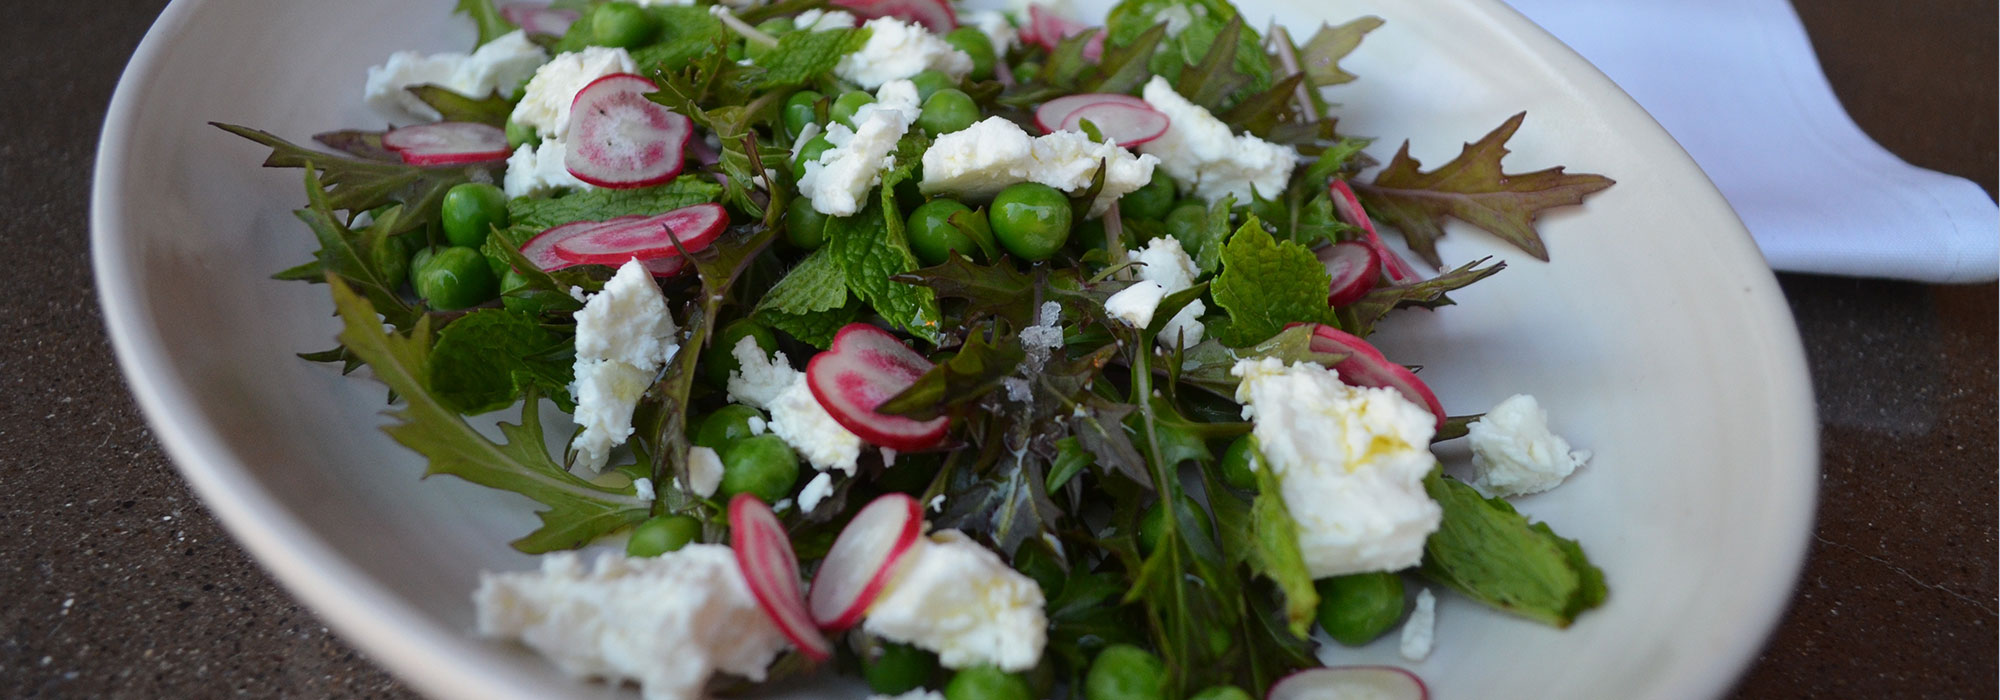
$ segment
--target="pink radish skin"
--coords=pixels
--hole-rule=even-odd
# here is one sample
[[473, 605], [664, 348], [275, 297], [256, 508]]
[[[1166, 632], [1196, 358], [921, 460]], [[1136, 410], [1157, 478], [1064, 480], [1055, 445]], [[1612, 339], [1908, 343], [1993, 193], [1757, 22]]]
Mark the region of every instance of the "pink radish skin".
[[504, 132], [500, 129], [489, 125], [469, 122], [439, 122], [397, 128], [386, 132], [382, 138], [383, 147], [398, 154], [406, 164], [422, 166], [459, 165], [506, 160], [510, 153]]
[[807, 595], [808, 608], [815, 622], [827, 633], [837, 633], [858, 624], [889, 582], [901, 557], [913, 548], [923, 531], [922, 505], [912, 497], [898, 493], [890, 493], [877, 498], [859, 511], [840, 533], [823, 560]]
[[679, 174], [684, 164], [684, 152], [694, 130], [691, 120], [647, 99], [644, 95], [658, 89], [650, 80], [634, 74], [613, 74], [597, 79], [580, 90], [572, 103], [572, 117], [566, 136], [565, 166], [570, 173], [586, 183], [609, 188], [635, 188], [663, 184]]
[[1331, 277], [1328, 302], [1332, 306], [1344, 306], [1360, 300], [1372, 289], [1380, 274], [1381, 258], [1373, 247], [1361, 241], [1344, 241], [1325, 248], [1318, 255]]
[[1308, 347], [1312, 352], [1326, 354], [1343, 354], [1348, 358], [1332, 366], [1344, 383], [1354, 386], [1388, 388], [1395, 389], [1410, 401], [1426, 407], [1436, 418], [1436, 428], [1442, 428], [1448, 417], [1434, 392], [1408, 368], [1389, 360], [1376, 348], [1361, 338], [1327, 325], [1312, 323], [1314, 336]]
[[1039, 5], [1030, 5], [1028, 26], [1019, 34], [1023, 42], [1036, 44], [1052, 52], [1056, 50], [1062, 40], [1086, 31], [1097, 32], [1085, 44], [1082, 54], [1086, 60], [1095, 63], [1101, 58], [1106, 34], [1102, 29], [1082, 24], [1045, 10]]
[[831, 4], [854, 14], [863, 20], [884, 17], [892, 17], [908, 22], [920, 24], [932, 33], [942, 34], [957, 28], [958, 23], [954, 12], [945, 0], [833, 0]]
[[1120, 104], [1137, 108], [1152, 109], [1143, 99], [1127, 95], [1112, 93], [1086, 93], [1057, 97], [1041, 104], [1035, 111], [1036, 125], [1046, 133], [1061, 130], [1071, 114], [1084, 108], [1103, 103]]
[[526, 34], [535, 35], [560, 36], [566, 33], [572, 24], [580, 17], [580, 13], [573, 10], [563, 10], [549, 9], [546, 5], [521, 2], [502, 5], [498, 9], [502, 18], [522, 29]]
[[1082, 131], [1082, 121], [1088, 120], [1097, 127], [1102, 135], [1122, 147], [1130, 147], [1157, 139], [1170, 127], [1170, 118], [1148, 106], [1142, 108], [1114, 102], [1101, 102], [1085, 106], [1072, 112], [1062, 123], [1063, 130]]
[[753, 495], [745, 493], [736, 496], [730, 503], [731, 546], [743, 575], [758, 604], [783, 634], [809, 658], [816, 662], [829, 660], [833, 650], [831, 642], [813, 625], [800, 590], [797, 558], [783, 526], [768, 505]]
[[575, 264], [619, 265], [635, 257], [645, 261], [680, 256], [683, 250], [690, 253], [706, 248], [723, 230], [727, 222], [727, 213], [720, 204], [704, 203], [649, 217], [621, 217], [620, 223], [589, 230], [554, 243], [553, 250], [557, 257]]
[[1273, 684], [1267, 693], [1266, 700], [1428, 700], [1427, 688], [1419, 678], [1404, 669], [1387, 666], [1346, 666], [1308, 669], [1291, 674]]
[[552, 271], [581, 264], [564, 259], [556, 253], [555, 246], [562, 241], [610, 225], [621, 225], [645, 218], [641, 216], [627, 216], [600, 222], [590, 221], [573, 222], [548, 229], [525, 242], [520, 249], [524, 257], [544, 271]]
[[1397, 254], [1385, 245], [1351, 187], [1345, 181], [1335, 178], [1330, 182], [1329, 191], [1338, 216], [1345, 222], [1362, 229], [1369, 245], [1374, 248], [1382, 260], [1384, 271], [1392, 282], [1401, 283], [1420, 281], [1423, 277]]
[[854, 323], [840, 329], [829, 349], [814, 356], [807, 366], [807, 384], [818, 401], [839, 424], [871, 444], [909, 452], [933, 447], [943, 441], [950, 425], [948, 416], [925, 421], [876, 413], [875, 408], [910, 386], [934, 365], [888, 332], [866, 324]]

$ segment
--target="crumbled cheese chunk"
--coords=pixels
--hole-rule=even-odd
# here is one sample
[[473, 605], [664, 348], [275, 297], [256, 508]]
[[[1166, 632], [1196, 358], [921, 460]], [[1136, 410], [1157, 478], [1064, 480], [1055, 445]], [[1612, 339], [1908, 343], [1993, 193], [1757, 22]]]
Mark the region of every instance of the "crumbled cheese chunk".
[[928, 508], [935, 512], [942, 512], [946, 501], [946, 494], [939, 493], [932, 498], [927, 504]]
[[838, 10], [823, 11], [816, 8], [801, 11], [794, 19], [794, 24], [797, 29], [803, 31], [824, 31], [853, 28], [859, 25], [856, 17], [850, 13]]
[[1436, 598], [1427, 587], [1418, 591], [1414, 607], [1400, 633], [1399, 653], [1408, 661], [1419, 662], [1427, 658], [1432, 649], [1434, 638]]
[[638, 681], [647, 700], [698, 698], [711, 675], [719, 671], [762, 682], [768, 666], [787, 645], [786, 638], [756, 602], [729, 547], [696, 543], [657, 557], [630, 558], [606, 552], [588, 570], [577, 554], [568, 552], [544, 556], [537, 572], [483, 573], [474, 597], [479, 635], [521, 641], [575, 677]]
[[365, 89], [366, 100], [371, 107], [389, 118], [429, 121], [441, 118], [438, 112], [405, 88], [430, 84], [473, 98], [485, 98], [496, 92], [511, 98], [538, 68], [550, 59], [546, 51], [526, 38], [525, 33], [517, 30], [496, 38], [469, 54], [452, 52], [426, 55], [411, 51], [393, 53], [384, 65], [369, 69]]
[[836, 422], [812, 393], [804, 374], [800, 373], [791, 385], [769, 405], [771, 431], [788, 444], [816, 469], [822, 471], [838, 469], [852, 477], [855, 472], [863, 440]]
[[562, 189], [588, 190], [595, 187], [582, 181], [569, 171], [565, 163], [566, 145], [561, 139], [549, 138], [538, 144], [521, 144], [508, 159], [506, 171], [502, 183], [503, 189], [509, 198], [544, 195]]
[[[1192, 288], [1200, 273], [1180, 242], [1171, 236], [1163, 236], [1149, 241], [1146, 247], [1128, 253], [1130, 261], [1144, 264], [1136, 268], [1140, 280], [1158, 283], [1163, 291], [1163, 297]], [[1197, 299], [1187, 303], [1163, 328], [1155, 340], [1161, 347], [1171, 348], [1177, 345], [1191, 347], [1201, 342], [1205, 332], [1205, 325], [1198, 319], [1206, 310], [1204, 301]]]
[[964, 199], [988, 200], [1007, 186], [1021, 182], [1035, 182], [1072, 194], [1089, 188], [1099, 167], [1105, 168], [1104, 184], [1087, 215], [1099, 216], [1119, 198], [1149, 183], [1159, 159], [1150, 155], [1137, 155], [1114, 144], [1093, 141], [1080, 132], [1062, 130], [1035, 138], [1010, 121], [998, 116], [987, 118], [963, 130], [939, 136], [922, 156], [923, 174], [920, 189], [927, 194], [948, 193]]
[[895, 575], [869, 610], [864, 626], [869, 632], [936, 652], [943, 667], [957, 669], [990, 664], [1008, 671], [1026, 671], [1039, 662], [1046, 640], [1045, 600], [1038, 584], [1005, 564], [997, 555], [956, 530], [944, 530], [920, 540], [899, 560]]
[[1335, 371], [1305, 361], [1287, 366], [1279, 358], [1240, 359], [1231, 372], [1242, 380], [1235, 394], [1252, 426], [1264, 461], [1278, 478], [1281, 496], [1296, 521], [1301, 552], [1312, 578], [1378, 571], [1398, 571], [1419, 563], [1426, 539], [1440, 524], [1441, 508], [1426, 494], [1421, 482], [1437, 462], [1427, 449], [1436, 421], [1428, 409], [1411, 402], [1394, 389], [1351, 387], [1340, 382]]
[[921, 113], [916, 86], [908, 80], [895, 80], [881, 85], [875, 102], [860, 108], [855, 115], [855, 129], [836, 123], [826, 126], [826, 139], [832, 146], [815, 161], [807, 162], [798, 183], [800, 195], [809, 198], [815, 211], [832, 216], [849, 216], [859, 211], [869, 192], [880, 182], [883, 170], [895, 167], [895, 152], [898, 141]]
[[712, 448], [703, 446], [695, 446], [690, 448], [688, 459], [688, 488], [694, 495], [704, 498], [712, 496], [718, 488], [723, 477], [724, 465], [717, 451]]
[[580, 51], [560, 54], [536, 70], [526, 86], [511, 115], [511, 120], [520, 125], [534, 128], [543, 139], [563, 136], [567, 130], [574, 98], [581, 89], [597, 79], [607, 75], [637, 72], [637, 65], [625, 49], [591, 46]]
[[745, 336], [731, 350], [731, 354], [738, 361], [739, 369], [730, 371], [726, 385], [729, 401], [767, 410], [773, 402], [802, 375], [792, 368], [783, 352], [766, 354], [753, 337]]
[[995, 56], [1004, 56], [1018, 39], [1018, 31], [1003, 12], [993, 10], [980, 10], [959, 15], [962, 25], [975, 27], [987, 36], [993, 47]]
[[918, 24], [908, 23], [892, 17], [881, 17], [869, 20], [862, 26], [869, 31], [869, 37], [859, 50], [840, 58], [834, 69], [837, 76], [871, 90], [890, 81], [910, 78], [925, 70], [934, 70], [947, 74], [955, 80], [960, 79], [972, 71], [972, 61], [968, 56]]
[[821, 472], [806, 484], [799, 493], [797, 499], [801, 512], [810, 513], [827, 497], [831, 495], [833, 490], [833, 477], [831, 472]]
[[593, 295], [574, 316], [576, 321], [574, 381], [570, 389], [578, 404], [573, 418], [583, 429], [571, 443], [577, 454], [577, 466], [590, 475], [599, 472], [608, 460], [610, 449], [624, 442], [632, 432], [632, 410], [658, 370], [679, 350], [675, 338], [678, 331], [664, 299], [650, 272], [636, 260], [626, 262], [598, 294]]
[[1284, 190], [1298, 159], [1298, 153], [1289, 146], [1270, 143], [1249, 134], [1234, 135], [1227, 125], [1203, 108], [1190, 102], [1174, 91], [1165, 78], [1156, 76], [1143, 88], [1143, 98], [1154, 108], [1169, 117], [1171, 125], [1160, 137], [1138, 146], [1140, 152], [1158, 157], [1160, 167], [1176, 180], [1184, 193], [1191, 193], [1210, 203], [1230, 194], [1239, 205], [1252, 201], [1252, 191], [1267, 197], [1275, 197]]
[[1588, 451], [1572, 451], [1568, 442], [1550, 431], [1547, 415], [1532, 395], [1514, 395], [1497, 405], [1468, 427], [1474, 475], [1471, 485], [1484, 495], [1509, 497], [1537, 493], [1554, 488], [1591, 457]]
[[1141, 280], [1110, 296], [1105, 303], [1106, 312], [1134, 327], [1143, 329], [1149, 326], [1156, 309], [1167, 293], [1159, 283], [1148, 280]]
[[652, 481], [648, 478], [640, 477], [633, 480], [632, 484], [635, 497], [645, 501], [651, 501], [655, 499], [657, 495]]

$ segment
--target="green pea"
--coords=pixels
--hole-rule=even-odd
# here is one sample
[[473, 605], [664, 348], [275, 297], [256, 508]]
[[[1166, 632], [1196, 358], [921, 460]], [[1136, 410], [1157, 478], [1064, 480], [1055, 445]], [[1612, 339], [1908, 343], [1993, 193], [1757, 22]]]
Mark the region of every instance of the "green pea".
[[717, 386], [726, 386], [730, 372], [740, 369], [740, 364], [734, 355], [734, 348], [744, 337], [752, 337], [760, 349], [767, 354], [777, 350], [777, 340], [772, 331], [762, 324], [746, 318], [734, 321], [724, 326], [704, 354], [701, 360], [707, 378]]
[[437, 251], [416, 274], [416, 289], [420, 297], [428, 301], [434, 309], [451, 310], [473, 306], [495, 298], [499, 285], [485, 259], [477, 250], [467, 247], [451, 246]]
[[628, 557], [652, 557], [678, 550], [700, 538], [702, 526], [699, 520], [686, 515], [669, 515], [651, 518], [637, 526], [628, 540], [626, 550]]
[[909, 79], [918, 90], [919, 101], [926, 101], [940, 90], [959, 87], [960, 82], [947, 74], [934, 70], [924, 70]]
[[989, 217], [989, 223], [1001, 247], [1016, 256], [1031, 261], [1047, 260], [1062, 248], [1069, 238], [1072, 212], [1067, 198], [1055, 189], [1038, 183], [1024, 182], [1008, 186], [995, 197]]
[[801, 90], [788, 97], [782, 112], [784, 125], [789, 135], [796, 137], [803, 132], [806, 125], [816, 122], [816, 104], [824, 97], [821, 93], [810, 90]]
[[929, 652], [906, 644], [884, 642], [876, 649], [877, 653], [874, 657], [863, 660], [863, 675], [872, 692], [887, 695], [898, 695], [922, 687], [932, 677], [937, 667], [937, 658]]
[[803, 196], [795, 196], [787, 206], [787, 214], [784, 222], [786, 239], [793, 245], [806, 250], [815, 250], [825, 243], [825, 231], [829, 217], [813, 208], [810, 199]]
[[1336, 641], [1352, 647], [1366, 644], [1389, 630], [1402, 617], [1404, 600], [1403, 582], [1399, 575], [1389, 572], [1373, 572], [1333, 577], [1316, 581], [1316, 588], [1320, 596], [1317, 618], [1322, 628]]
[[949, 220], [955, 214], [962, 214], [961, 221], [968, 221], [967, 217], [976, 217], [980, 220], [973, 225], [984, 225], [984, 218], [963, 204], [951, 199], [935, 199], [918, 207], [910, 216], [906, 229], [910, 247], [920, 261], [927, 265], [938, 265], [946, 261], [953, 250], [967, 257], [977, 260], [983, 257], [974, 240]]
[[960, 670], [955, 674], [946, 686], [943, 693], [947, 700], [1031, 700], [1033, 694], [1027, 682], [1017, 674], [1010, 674], [988, 665]]
[[[1161, 502], [1156, 501], [1142, 516], [1139, 531], [1140, 546], [1143, 552], [1150, 553], [1156, 548], [1164, 532], [1169, 514]], [[1205, 512], [1199, 504], [1184, 494], [1180, 496], [1181, 504], [1191, 511], [1197, 526], [1212, 542], [1215, 537], [1215, 532]]]
[[492, 227], [507, 227], [510, 223], [506, 194], [498, 187], [489, 183], [462, 183], [448, 190], [441, 204], [441, 220], [447, 239], [455, 246], [478, 248], [483, 245]]
[[1160, 220], [1168, 215], [1174, 206], [1176, 184], [1161, 168], [1155, 168], [1151, 180], [1139, 189], [1125, 195], [1119, 200], [1121, 216], [1128, 219]]
[[987, 80], [992, 78], [997, 59], [991, 39], [983, 32], [973, 27], [960, 27], [947, 33], [943, 39], [954, 48], [967, 54], [972, 59], [973, 69], [969, 76], [975, 80]]
[[521, 146], [526, 145], [533, 147], [539, 146], [541, 139], [538, 132], [534, 127], [515, 122], [510, 117], [505, 124], [504, 131], [510, 150], [518, 150]]
[[370, 259], [383, 280], [388, 280], [392, 287], [410, 275], [411, 258], [418, 245], [417, 235], [406, 234], [386, 237], [370, 251]]
[[829, 109], [829, 118], [836, 122], [854, 128], [854, 117], [857, 111], [863, 106], [875, 102], [875, 98], [869, 94], [858, 90], [843, 93], [836, 98]]
[[774, 503], [789, 495], [799, 476], [799, 464], [795, 452], [782, 440], [771, 433], [739, 440], [723, 453], [724, 472], [721, 487], [724, 498], [750, 492], [767, 503]]
[[1258, 490], [1258, 481], [1254, 470], [1261, 468], [1262, 460], [1255, 436], [1245, 435], [1230, 443], [1220, 461], [1220, 470], [1225, 483], [1234, 488], [1251, 491]]
[[832, 144], [822, 133], [807, 141], [800, 149], [799, 153], [792, 163], [792, 171], [795, 179], [804, 177], [806, 163], [818, 161], [824, 152], [833, 148]]
[[917, 124], [934, 136], [959, 131], [971, 126], [979, 119], [980, 113], [976, 102], [963, 91], [949, 88], [940, 90], [924, 101]]
[[435, 256], [439, 248], [425, 246], [418, 249], [411, 254], [407, 269], [408, 281], [413, 290], [419, 290], [419, 272], [426, 267]]
[[1103, 649], [1093, 661], [1084, 679], [1084, 697], [1088, 700], [1160, 700], [1166, 697], [1166, 681], [1164, 665], [1156, 655], [1144, 649], [1126, 644], [1114, 644]]
[[1245, 691], [1233, 686], [1214, 686], [1203, 690], [1189, 697], [1189, 700], [1252, 700], [1251, 696]]
[[1017, 77], [1026, 78], [1031, 78], [1038, 75], [1042, 68], [1042, 64], [1036, 61], [1028, 60], [1016, 65], [1014, 73]]
[[1185, 202], [1174, 207], [1165, 219], [1165, 228], [1167, 235], [1183, 241], [1200, 240], [1202, 229], [1207, 226], [1207, 207], [1197, 202]]
[[657, 24], [653, 17], [638, 5], [628, 2], [610, 2], [596, 9], [591, 15], [591, 30], [594, 44], [608, 47], [633, 48], [647, 43], [657, 28]]
[[755, 408], [741, 404], [729, 404], [711, 413], [700, 422], [692, 439], [693, 444], [716, 450], [719, 454], [725, 452], [736, 443], [755, 435], [750, 427], [752, 420], [763, 421], [765, 416]]

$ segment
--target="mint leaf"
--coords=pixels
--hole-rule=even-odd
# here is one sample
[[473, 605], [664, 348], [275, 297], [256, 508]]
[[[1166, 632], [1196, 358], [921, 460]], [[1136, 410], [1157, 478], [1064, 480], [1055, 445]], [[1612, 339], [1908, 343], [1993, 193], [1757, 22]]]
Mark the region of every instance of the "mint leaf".
[[858, 316], [858, 305], [850, 304], [850, 296], [841, 263], [825, 246], [809, 255], [766, 292], [752, 313], [759, 321], [809, 344], [822, 348], [829, 346], [834, 332]]
[[1376, 288], [1351, 305], [1344, 307], [1344, 311], [1352, 315], [1355, 334], [1365, 336], [1380, 319], [1393, 309], [1407, 307], [1418, 307], [1432, 309], [1453, 304], [1444, 294], [1470, 285], [1494, 274], [1505, 268], [1505, 262], [1498, 262], [1482, 267], [1491, 257], [1474, 261], [1433, 278], [1413, 283]]
[[756, 317], [760, 322], [774, 329], [785, 333], [802, 342], [823, 350], [830, 347], [834, 336], [841, 328], [861, 318], [862, 305], [859, 300], [847, 299], [843, 305], [822, 311], [791, 313], [770, 311], [757, 313]]
[[1239, 347], [1266, 340], [1293, 322], [1336, 324], [1334, 313], [1326, 302], [1332, 279], [1310, 249], [1288, 241], [1280, 242], [1264, 231], [1259, 220], [1252, 215], [1230, 238], [1222, 253], [1222, 271], [1211, 287], [1217, 304], [1228, 311], [1231, 323], [1218, 334], [1224, 344]]
[[[884, 216], [885, 204], [871, 203], [855, 216], [830, 218], [827, 223], [827, 249], [840, 263], [850, 290], [896, 327], [933, 343], [940, 337], [940, 315], [935, 296], [929, 289], [893, 281], [890, 277], [917, 269], [918, 265], [906, 242], [900, 216]], [[885, 193], [884, 198], [893, 209], [893, 194]]]
[[329, 277], [333, 298], [344, 325], [339, 339], [352, 353], [367, 362], [377, 378], [403, 399], [403, 406], [387, 411], [395, 421], [384, 429], [393, 439], [429, 459], [426, 475], [448, 474], [485, 486], [521, 494], [550, 507], [539, 514], [543, 526], [512, 544], [523, 552], [533, 554], [581, 546], [603, 534], [647, 518], [652, 504], [623, 489], [605, 488], [570, 474], [549, 457], [538, 417], [538, 400], [529, 396], [519, 424], [500, 424], [503, 442], [489, 440], [431, 394], [421, 378], [431, 352], [429, 318], [420, 319], [407, 335], [387, 335], [373, 306], [337, 277]]
[[1615, 184], [1611, 179], [1595, 174], [1565, 174], [1562, 166], [1521, 174], [1506, 174], [1500, 162], [1508, 152], [1504, 144], [1519, 129], [1526, 112], [1518, 113], [1478, 141], [1466, 144], [1458, 157], [1430, 173], [1420, 172], [1421, 163], [1408, 155], [1408, 141], [1371, 184], [1355, 183], [1355, 191], [1375, 220], [1401, 230], [1413, 251], [1436, 268], [1442, 265], [1435, 242], [1444, 233], [1442, 225], [1446, 218], [1457, 218], [1492, 233], [1545, 262], [1550, 256], [1532, 223], [1541, 210], [1558, 206], [1581, 204], [1585, 197]]
[[406, 90], [440, 113], [442, 121], [452, 121], [480, 123], [503, 128], [511, 114], [514, 103], [496, 92], [487, 96], [466, 96], [436, 85], [427, 84], [407, 87]]
[[492, 0], [459, 0], [453, 12], [466, 15], [475, 22], [478, 33], [478, 45], [483, 45], [501, 36], [516, 30], [516, 26], [502, 17]]
[[440, 330], [426, 367], [429, 388], [441, 404], [461, 414], [474, 415], [508, 407], [532, 388], [543, 395], [564, 396], [572, 379], [568, 340], [544, 327], [528, 314], [504, 309], [483, 309], [459, 318]]
[[507, 203], [513, 225], [539, 231], [575, 221], [599, 221], [623, 216], [658, 214], [693, 205], [716, 201], [722, 190], [721, 186], [701, 176], [688, 174], [662, 185], [635, 189], [614, 189], [600, 188], [574, 191], [556, 198], [514, 198]]
[[1441, 527], [1427, 540], [1421, 574], [1489, 606], [1558, 627], [1567, 627], [1581, 612], [1599, 606], [1607, 595], [1601, 570], [1589, 563], [1577, 542], [1559, 537], [1545, 524], [1531, 523], [1502, 498], [1482, 498], [1473, 488], [1434, 470], [1425, 480], [1426, 491], [1444, 509]]
[[765, 53], [759, 66], [762, 70], [754, 79], [759, 89], [769, 89], [806, 84], [831, 71], [841, 58], [859, 49], [869, 39], [870, 31], [864, 28], [821, 31], [793, 31], [780, 36], [778, 46]]
[[[657, 69], [677, 70], [711, 51], [720, 52], [732, 35], [706, 7], [679, 5], [653, 5], [645, 10], [654, 17], [659, 28], [659, 36], [654, 42], [631, 50], [632, 59], [641, 69], [641, 73], [649, 75]], [[586, 18], [576, 24], [583, 25], [589, 24]]]
[[1323, 25], [1300, 51], [1301, 68], [1316, 87], [1343, 84], [1355, 80], [1356, 76], [1342, 69], [1337, 63], [1357, 47], [1365, 35], [1384, 24], [1382, 19], [1372, 16], [1364, 16], [1337, 26]]

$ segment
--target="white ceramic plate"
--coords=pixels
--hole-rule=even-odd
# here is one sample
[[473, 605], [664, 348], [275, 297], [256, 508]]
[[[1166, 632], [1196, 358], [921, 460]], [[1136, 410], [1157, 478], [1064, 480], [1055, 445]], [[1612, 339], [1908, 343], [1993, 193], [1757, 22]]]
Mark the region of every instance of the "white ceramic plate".
[[[1520, 509], [1578, 540], [1609, 576], [1609, 603], [1562, 631], [1496, 614], [1448, 594], [1439, 609], [1437, 652], [1415, 668], [1442, 698], [1691, 698], [1722, 694], [1758, 650], [1786, 602], [1805, 549], [1816, 489], [1816, 429], [1801, 348], [1778, 287], [1740, 223], [1698, 168], [1638, 106], [1575, 54], [1495, 0], [1247, 0], [1247, 17], [1281, 16], [1302, 37], [1320, 22], [1373, 13], [1388, 19], [1344, 65], [1362, 78], [1339, 91], [1343, 131], [1383, 137], [1371, 151], [1384, 161], [1407, 136], [1414, 154], [1434, 167], [1517, 111], [1529, 112], [1506, 163], [1517, 172], [1559, 164], [1616, 178], [1618, 186], [1541, 222], [1555, 262], [1544, 265], [1471, 229], [1455, 228], [1440, 248], [1450, 264], [1494, 254], [1511, 262], [1505, 273], [1456, 295], [1459, 307], [1393, 318], [1380, 337], [1392, 357], [1419, 364], [1452, 413], [1479, 412], [1515, 391], [1539, 395], [1560, 432], [1597, 457], [1562, 489], [1518, 501]], [[380, 124], [359, 99], [365, 70], [398, 49], [465, 50], [472, 34], [444, 0], [177, 0], [147, 35], [120, 83], [103, 133], [93, 205], [93, 257], [109, 327], [125, 373], [166, 448], [211, 509], [264, 565], [344, 636], [429, 694], [470, 699], [629, 694], [564, 679], [524, 650], [474, 639], [469, 594], [481, 569], [527, 569], [534, 563], [505, 544], [533, 526], [529, 501], [446, 478], [419, 482], [421, 462], [380, 433], [383, 387], [293, 357], [334, 345], [326, 287], [269, 281], [269, 273], [309, 258], [310, 237], [288, 211], [303, 202], [298, 171], [257, 169], [262, 149], [204, 125], [213, 120], [256, 126], [301, 142], [318, 131]], [[1361, 651], [1329, 650], [1335, 663], [1397, 662], [1389, 641]]]

